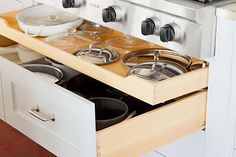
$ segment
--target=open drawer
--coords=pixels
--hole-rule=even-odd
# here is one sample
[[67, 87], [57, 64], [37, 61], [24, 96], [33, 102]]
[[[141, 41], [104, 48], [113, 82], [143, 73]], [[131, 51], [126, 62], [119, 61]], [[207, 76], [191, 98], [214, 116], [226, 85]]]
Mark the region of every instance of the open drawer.
[[[3, 90], [6, 117], [5, 121], [56, 155], [70, 157], [78, 156], [83, 157], [117, 157], [129, 155], [129, 157], [136, 157], [144, 153], [157, 148], [185, 135], [200, 129], [204, 128], [207, 99], [207, 91], [203, 90], [183, 97], [179, 98], [174, 102], [140, 115], [97, 132], [95, 130], [95, 112], [93, 103], [83, 98], [68, 91], [60, 86], [43, 81], [33, 73], [1, 57], [0, 60], [0, 68]], [[43, 121], [31, 115], [29, 111], [33, 109], [36, 104], [43, 115], [41, 116], [53, 115], [54, 121], [50, 120]], [[96, 143], [98, 147], [96, 156]]]
[[[48, 44], [49, 43], [44, 42], [42, 38], [34, 38], [24, 34], [18, 27], [17, 21], [15, 20], [15, 16], [17, 12], [13, 12], [0, 15], [0, 34], [27, 47], [66, 65], [91, 77], [115, 88], [128, 94], [152, 105], [158, 104], [162, 102], [176, 98], [202, 89], [208, 87], [208, 67], [201, 68], [163, 81], [157, 82], [146, 80], [133, 76], [126, 77], [128, 69], [122, 65], [121, 61], [118, 61], [112, 64], [103, 66], [98, 66], [82, 60], [75, 56], [71, 54], [73, 52], [67, 52], [61, 49]], [[122, 58], [125, 52], [119, 51]]]

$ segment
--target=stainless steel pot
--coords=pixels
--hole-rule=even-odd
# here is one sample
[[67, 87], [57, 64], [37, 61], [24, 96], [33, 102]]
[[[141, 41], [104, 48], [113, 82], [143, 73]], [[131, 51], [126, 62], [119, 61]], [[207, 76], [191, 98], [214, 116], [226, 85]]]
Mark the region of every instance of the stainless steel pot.
[[39, 64], [25, 64], [21, 65], [21, 66], [30, 71], [35, 73], [36, 74], [41, 78], [50, 82], [55, 83], [60, 85], [64, 83], [63, 77], [63, 73], [60, 69], [49, 65]]
[[81, 73], [77, 71], [67, 66], [66, 66], [63, 64], [52, 59], [45, 57], [45, 61], [52, 65], [53, 66], [58, 68], [63, 71], [65, 81], [66, 80], [68, 80], [73, 77]]

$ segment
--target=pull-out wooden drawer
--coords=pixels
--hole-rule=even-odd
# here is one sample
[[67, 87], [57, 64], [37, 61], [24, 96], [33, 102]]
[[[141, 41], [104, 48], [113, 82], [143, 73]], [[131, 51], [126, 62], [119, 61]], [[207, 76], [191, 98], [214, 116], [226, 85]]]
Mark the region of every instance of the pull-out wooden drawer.
[[[15, 19], [16, 12], [13, 12], [0, 15], [0, 34], [27, 47], [28, 47], [44, 55], [54, 59], [62, 63], [87, 75], [100, 81], [124, 92], [148, 103], [153, 105], [194, 92], [202, 89], [208, 86], [208, 67], [201, 68], [163, 81], [157, 82], [146, 80], [133, 76], [126, 77], [128, 70], [127, 68], [123, 66], [120, 60], [112, 64], [103, 66], [99, 66], [89, 63], [78, 58], [71, 54], [73, 52], [67, 52], [63, 50], [48, 44], [49, 43], [44, 42], [42, 38], [34, 38], [26, 35], [19, 30], [17, 22]], [[119, 51], [121, 57], [126, 53], [122, 51]], [[78, 46], [82, 45], [78, 42]]]
[[[100, 157], [116, 157], [124, 156], [135, 157], [155, 149], [185, 135], [195, 131], [204, 127], [207, 99], [207, 92], [203, 91], [197, 92], [187, 96], [178, 99], [174, 102], [140, 115], [100, 131], [96, 132], [95, 125], [95, 115], [93, 103], [70, 92], [56, 85], [44, 81], [39, 78], [33, 73], [3, 58], [0, 58], [0, 68], [2, 79], [3, 92], [6, 114], [6, 121], [11, 125], [41, 145], [56, 155], [70, 157], [78, 156], [83, 157], [96, 157], [96, 142], [98, 146], [97, 152]], [[41, 114], [35, 117], [30, 114], [35, 105], [37, 105]], [[46, 119], [53, 115], [54, 121]], [[40, 121], [40, 116], [45, 119]]]

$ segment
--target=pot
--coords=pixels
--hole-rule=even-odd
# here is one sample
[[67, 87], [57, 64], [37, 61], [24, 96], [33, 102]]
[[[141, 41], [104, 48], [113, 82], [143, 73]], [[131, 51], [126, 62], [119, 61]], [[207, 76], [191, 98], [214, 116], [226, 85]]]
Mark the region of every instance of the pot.
[[97, 131], [105, 128], [120, 122], [126, 119], [129, 113], [129, 110], [127, 104], [120, 100], [112, 98], [104, 97], [95, 97], [97, 98], [92, 98], [89, 100], [95, 103], [96, 117], [96, 129]]
[[66, 82], [64, 86], [66, 88], [71, 91], [75, 91], [79, 93], [85, 97], [85, 98], [89, 99], [95, 97], [106, 97], [107, 95], [107, 89], [109, 86], [92, 78], [81, 73], [73, 77], [67, 81]]
[[59, 10], [48, 6], [46, 5], [36, 5], [31, 7], [24, 9], [16, 15], [16, 18], [18, 22], [20, 28], [27, 34], [33, 36], [49, 36], [62, 33], [67, 31], [68, 29], [75, 28], [79, 27], [83, 22], [83, 20], [77, 17], [65, 12]]
[[63, 72], [59, 69], [55, 67], [49, 65], [39, 64], [25, 64], [21, 65], [21, 66], [30, 71], [33, 72], [39, 77], [46, 81], [51, 83], [55, 83], [60, 85], [64, 83], [63, 76]]
[[81, 73], [77, 71], [67, 66], [66, 66], [63, 64], [52, 59], [45, 57], [45, 61], [49, 63], [49, 64], [62, 70], [64, 75], [64, 79], [67, 80], [68, 80], [77, 75]]

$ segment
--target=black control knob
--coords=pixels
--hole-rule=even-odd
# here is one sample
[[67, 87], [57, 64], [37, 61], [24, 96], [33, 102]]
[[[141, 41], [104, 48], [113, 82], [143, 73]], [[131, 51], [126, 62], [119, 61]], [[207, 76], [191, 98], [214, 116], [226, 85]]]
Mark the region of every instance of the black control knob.
[[83, 2], [83, 0], [62, 0], [62, 4], [64, 8], [75, 8], [80, 6]]
[[142, 22], [141, 29], [143, 35], [151, 35], [155, 33], [155, 29], [156, 25], [154, 21], [150, 18], [148, 18]]
[[160, 33], [160, 40], [163, 42], [167, 42], [175, 40], [176, 33], [175, 30], [172, 25], [168, 24], [166, 25], [162, 27], [161, 26]]
[[102, 17], [104, 22], [113, 22], [117, 20], [117, 14], [115, 9], [111, 6], [105, 9], [103, 9], [102, 13]]

